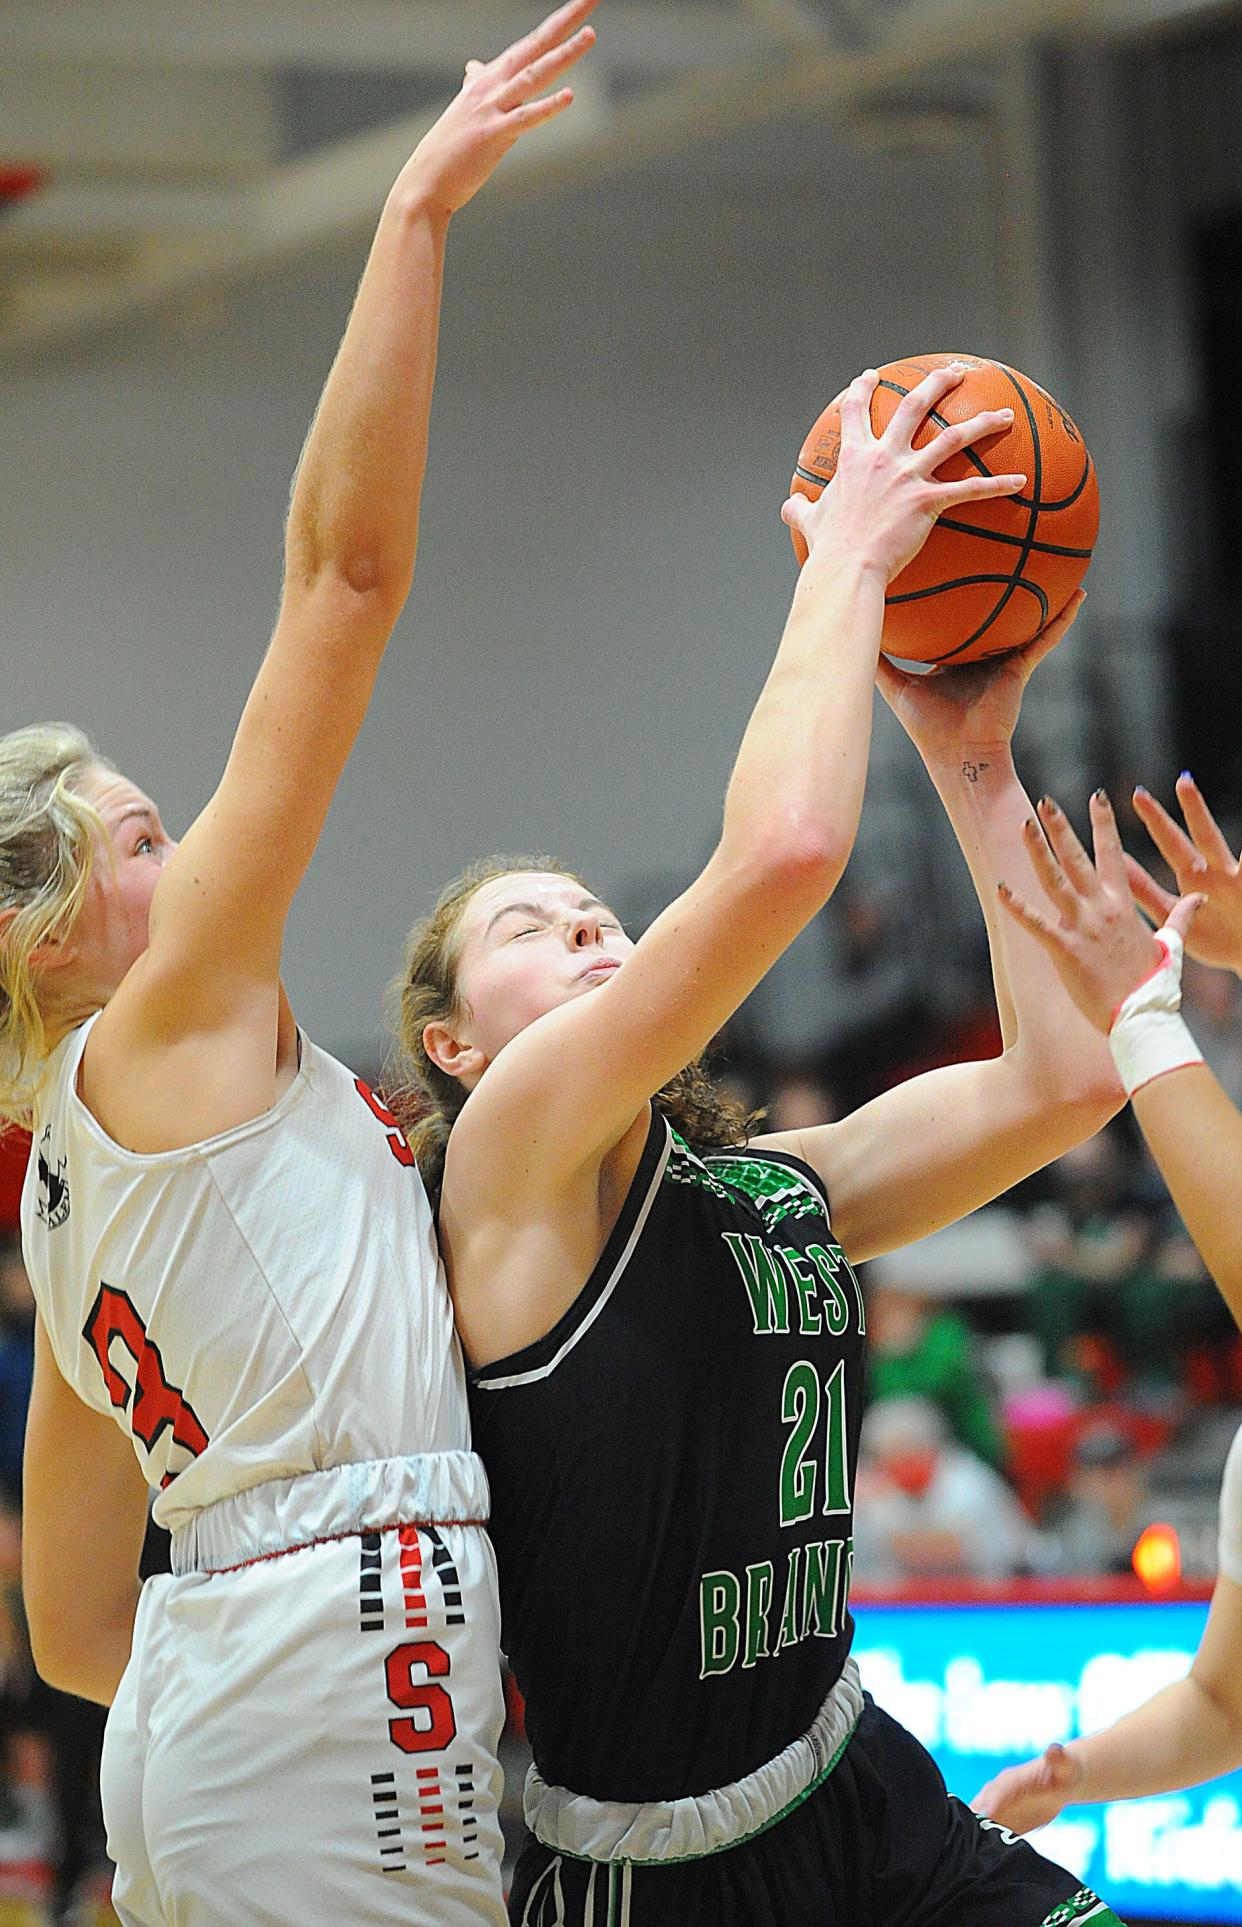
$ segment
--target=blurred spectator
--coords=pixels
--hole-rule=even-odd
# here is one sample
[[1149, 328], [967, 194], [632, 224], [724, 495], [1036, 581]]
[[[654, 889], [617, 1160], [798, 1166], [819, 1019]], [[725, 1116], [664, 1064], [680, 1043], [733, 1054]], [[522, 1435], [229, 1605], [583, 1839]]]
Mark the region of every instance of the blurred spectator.
[[1005, 1578], [1040, 1562], [1040, 1539], [1003, 1478], [968, 1449], [948, 1440], [941, 1412], [926, 1398], [887, 1400], [871, 1407], [863, 1422], [855, 1511], [855, 1577], [862, 1583], [888, 1584], [937, 1576]]
[[990, 1388], [978, 1358], [974, 1336], [960, 1314], [916, 1292], [891, 1285], [870, 1284], [866, 1295], [869, 1342], [869, 1395], [873, 1401], [917, 1397], [931, 1401], [941, 1413], [952, 1436], [990, 1466], [998, 1469], [1005, 1460], [1005, 1447], [993, 1410]]
[[1121, 1131], [1113, 1125], [1062, 1157], [1052, 1169], [1054, 1201], [1035, 1210], [1028, 1221], [1028, 1236], [1037, 1267], [1031, 1283], [1030, 1323], [1040, 1341], [1048, 1374], [1092, 1379], [1084, 1337], [1103, 1336], [1118, 1357], [1140, 1376], [1167, 1377], [1168, 1355], [1163, 1336], [1163, 1309], [1173, 1288], [1152, 1262], [1157, 1235], [1155, 1215], [1136, 1195], [1127, 1143]]
[[785, 1132], [803, 1130], [835, 1121], [839, 1114], [831, 1089], [813, 1070], [790, 1066], [779, 1071], [772, 1081], [766, 1106], [765, 1120], [762, 1129], [766, 1132]]
[[1051, 1525], [1060, 1571], [1077, 1575], [1129, 1575], [1134, 1544], [1150, 1520], [1148, 1473], [1133, 1439], [1117, 1424], [1099, 1423], [1084, 1431], [1075, 1450], [1069, 1495], [1062, 1513]]

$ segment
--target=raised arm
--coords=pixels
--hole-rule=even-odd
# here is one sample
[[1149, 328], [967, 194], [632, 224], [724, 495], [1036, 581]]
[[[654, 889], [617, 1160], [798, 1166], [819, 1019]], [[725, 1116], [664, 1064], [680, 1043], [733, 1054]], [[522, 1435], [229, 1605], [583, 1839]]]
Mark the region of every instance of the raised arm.
[[[1202, 1060], [1178, 1013], [1182, 942], [1193, 942], [1199, 916], [1211, 915], [1199, 890], [1173, 903], [1159, 946], [1136, 915], [1128, 888], [1126, 867], [1112, 812], [1104, 798], [1092, 799], [1096, 862], [1092, 864], [1065, 822], [1051, 849], [1037, 853], [1041, 874], [1038, 904], [1014, 893], [1007, 900], [1012, 916], [1041, 942], [1082, 1014], [1133, 1064], [1127, 1075], [1135, 1116], [1189, 1234], [1238, 1323], [1242, 1327], [1242, 1240], [1235, 1213], [1223, 1206], [1242, 1185], [1242, 1116]], [[1144, 1058], [1149, 1036], [1155, 1037], [1155, 1055]]]
[[[436, 355], [446, 237], [451, 217], [479, 188], [519, 137], [565, 109], [572, 96], [558, 84], [594, 38], [584, 23], [596, 0], [571, 0], [533, 33], [490, 63], [471, 62], [462, 90], [412, 155], [387, 198], [348, 325], [298, 465], [287, 524], [284, 593], [273, 637], [244, 710], [222, 782], [164, 869], [152, 903], [149, 949], [118, 994], [107, 1020], [121, 1047], [111, 1052], [92, 1037], [90, 1074], [106, 1120], [122, 1126], [129, 1108], [149, 1131], [152, 1093], [131, 1106], [126, 1093], [140, 1080], [134, 1054], [145, 1046], [161, 1052], [199, 1033], [241, 1033], [241, 1051], [266, 1067], [274, 1056], [276, 993], [285, 921], [365, 713], [385, 646], [406, 598], [414, 565]], [[256, 1094], [240, 1093], [241, 1115], [252, 1114]]]
[[527, 1208], [534, 1186], [551, 1196], [611, 1150], [655, 1091], [694, 1058], [835, 887], [852, 847], [863, 794], [886, 583], [925, 540], [938, 513], [957, 501], [1012, 492], [1023, 484], [1017, 476], [937, 483], [934, 472], [950, 455], [998, 426], [996, 414], [982, 415], [915, 450], [913, 438], [928, 413], [962, 375], [948, 370], [932, 375], [904, 400], [881, 438], [872, 434], [868, 412], [877, 376], [860, 377], [843, 399], [842, 455], [836, 476], [815, 506], [800, 499], [785, 506], [811, 546], [780, 647], [743, 739], [727, 792], [721, 840], [699, 879], [655, 922], [613, 977], [589, 995], [554, 1009], [504, 1047], [464, 1109], [449, 1146], [450, 1169], [485, 1172], [488, 1201], [497, 1209], [508, 1184]]
[[[1078, 599], [1029, 649], [996, 662], [909, 677], [884, 664], [880, 687], [922, 756], [969, 866], [986, 922], [1003, 1042], [1002, 1054], [994, 1059], [939, 1069], [907, 1081], [836, 1123], [773, 1140], [803, 1156], [826, 1180], [836, 1234], [854, 1259], [862, 1260], [925, 1235], [975, 1210], [1101, 1127], [1124, 1099], [1104, 1041], [1067, 997], [1050, 958], [1003, 915], [996, 893], [1001, 878], [1035, 879], [1031, 849], [1043, 840], [1014, 767], [1011, 744], [1023, 690], [1036, 663], [1062, 636], [1081, 606]], [[929, 970], [935, 968], [934, 932], [925, 944]]]
[[34, 1377], [26, 1431], [23, 1478], [23, 1597], [37, 1671], [53, 1687], [110, 1705], [129, 1657], [139, 1594], [138, 1572], [147, 1519], [148, 1490], [131, 1443], [112, 1420], [87, 1407], [66, 1384], [56, 1364], [42, 1321], [37, 1319]]

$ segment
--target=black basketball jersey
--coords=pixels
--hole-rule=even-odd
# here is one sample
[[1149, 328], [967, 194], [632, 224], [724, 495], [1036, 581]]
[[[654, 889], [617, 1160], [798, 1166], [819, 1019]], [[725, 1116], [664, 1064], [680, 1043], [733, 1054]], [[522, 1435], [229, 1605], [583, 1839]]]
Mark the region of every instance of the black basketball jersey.
[[600, 1261], [574, 1304], [545, 1339], [470, 1376], [474, 1442], [489, 1471], [506, 1649], [527, 1705], [528, 1732], [543, 1779], [597, 1799], [636, 1802], [674, 1799], [731, 1783], [776, 1755], [808, 1729], [849, 1653], [853, 1481], [861, 1407], [864, 1316], [856, 1278], [832, 1236], [821, 1183], [800, 1159], [763, 1149], [695, 1154], [656, 1112], [633, 1185]]

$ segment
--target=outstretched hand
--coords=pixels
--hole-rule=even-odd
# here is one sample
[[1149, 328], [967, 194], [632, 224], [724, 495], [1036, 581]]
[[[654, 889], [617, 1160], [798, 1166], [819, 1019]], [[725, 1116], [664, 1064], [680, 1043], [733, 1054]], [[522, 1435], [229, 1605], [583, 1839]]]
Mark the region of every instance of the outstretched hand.
[[[1095, 793], [1090, 804], [1095, 860], [1094, 866], [1065, 815], [1050, 797], [1039, 803], [1039, 823], [1032, 819], [1026, 825], [1028, 853], [1047, 901], [1038, 910], [1002, 883], [998, 889], [1006, 909], [1048, 952], [1073, 1002], [1095, 1027], [1107, 1035], [1118, 1005], [1160, 966], [1165, 953], [1137, 914], [1127, 879], [1124, 854], [1111, 805], [1102, 790]], [[1166, 922], [1184, 938], [1203, 899], [1195, 894], [1176, 902]]]
[[573, 93], [567, 86], [546, 94], [542, 91], [560, 80], [595, 42], [594, 28], [583, 24], [599, 0], [569, 0], [527, 35], [489, 62], [469, 60], [462, 89], [427, 133], [407, 165], [406, 174], [425, 201], [447, 217], [456, 211], [478, 191], [522, 134], [556, 117], [572, 103]]
[[972, 1801], [972, 1810], [1020, 1835], [1048, 1824], [1070, 1802], [1084, 1778], [1084, 1768], [1061, 1746], [1053, 1743], [1039, 1758], [1005, 1770], [984, 1786]]
[[[1231, 969], [1242, 975], [1242, 869], [1192, 777], [1184, 772], [1179, 778], [1175, 789], [1186, 827], [1184, 831], [1153, 795], [1141, 787], [1134, 792], [1134, 809], [1174, 875], [1182, 897], [1191, 891], [1201, 896], [1203, 907], [1196, 917], [1186, 945], [1189, 954], [1204, 964]], [[1171, 914], [1177, 899], [1158, 884], [1138, 861], [1127, 855], [1127, 877], [1137, 903], [1159, 924]]]
[[929, 414], [964, 379], [966, 369], [959, 363], [935, 370], [903, 397], [880, 436], [874, 434], [869, 408], [880, 379], [875, 370], [864, 371], [840, 397], [841, 441], [836, 471], [816, 501], [797, 494], [783, 504], [782, 519], [803, 538], [812, 554], [825, 543], [834, 554], [851, 556], [880, 572], [887, 583], [921, 550], [938, 516], [956, 505], [1018, 494], [1028, 483], [1025, 475], [974, 475], [955, 481], [937, 481], [936, 471], [953, 456], [1011, 425], [1012, 409], [989, 410], [941, 430], [920, 448], [913, 443]]
[[1016, 726], [1025, 687], [1038, 664], [1068, 634], [1086, 599], [1080, 589], [1061, 612], [1031, 642], [1019, 649], [974, 663], [936, 668], [922, 674], [902, 670], [881, 655], [876, 683], [887, 704], [925, 758], [948, 755], [966, 758], [1008, 745]]

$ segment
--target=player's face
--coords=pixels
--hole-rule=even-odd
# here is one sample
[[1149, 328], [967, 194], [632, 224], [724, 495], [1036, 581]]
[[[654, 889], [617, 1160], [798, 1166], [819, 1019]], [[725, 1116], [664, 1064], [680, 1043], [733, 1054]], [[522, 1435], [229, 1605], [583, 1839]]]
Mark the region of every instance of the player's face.
[[570, 877], [537, 873], [521, 873], [489, 881], [476, 892], [462, 918], [457, 980], [472, 1040], [489, 1061], [514, 1037], [546, 1012], [600, 987], [634, 948], [615, 913]]
[[96, 768], [81, 782], [80, 793], [98, 810], [107, 832], [108, 848], [97, 851], [87, 894], [69, 941], [70, 958], [67, 966], [74, 974], [74, 993], [96, 1003], [106, 1001], [147, 946], [151, 900], [165, 864], [177, 846], [164, 829], [152, 799], [122, 775]]

